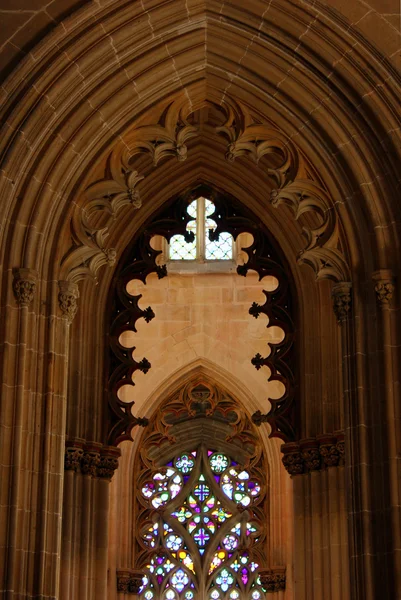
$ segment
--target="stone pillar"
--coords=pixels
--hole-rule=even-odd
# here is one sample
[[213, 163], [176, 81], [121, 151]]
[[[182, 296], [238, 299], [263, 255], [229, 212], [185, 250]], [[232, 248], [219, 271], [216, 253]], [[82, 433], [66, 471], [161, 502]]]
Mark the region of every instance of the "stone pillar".
[[119, 448], [105, 446], [100, 443], [74, 439], [66, 442], [65, 456], [66, 482], [64, 493], [64, 505], [61, 560], [62, 564], [62, 580], [69, 583], [60, 587], [60, 600], [107, 600], [108, 540], [109, 483], [118, 465], [118, 459], [120, 452]]
[[388, 469], [389, 493], [389, 499], [387, 509], [390, 513], [391, 533], [393, 554], [394, 592], [394, 597], [401, 598], [401, 463], [401, 420], [399, 370], [400, 359], [397, 332], [399, 317], [399, 312], [395, 298], [395, 281], [392, 272], [388, 270], [381, 270], [373, 273], [373, 278], [378, 310], [378, 339], [381, 344], [379, 349], [382, 359], [380, 396], [385, 404], [384, 415], [384, 425], [388, 465], [384, 467]]
[[[0, 504], [1, 522], [7, 524], [0, 532], [1, 564], [4, 569], [0, 574], [0, 585], [5, 599], [46, 598], [50, 600], [58, 598], [61, 531], [64, 443], [65, 433], [67, 364], [68, 360], [69, 322], [60, 316], [57, 289], [38, 281], [38, 274], [32, 269], [21, 268], [13, 270], [12, 292], [14, 299], [9, 295], [6, 310], [2, 359], [2, 408], [0, 416], [2, 463], [1, 471], [2, 492]], [[49, 293], [45, 303], [40, 302], [43, 290]]]
[[298, 443], [287, 443], [282, 446], [284, 466], [293, 478], [294, 492], [294, 557], [294, 592], [296, 600], [347, 600], [351, 598], [349, 588], [347, 521], [345, 498], [344, 463], [344, 432], [335, 433], [302, 440]]

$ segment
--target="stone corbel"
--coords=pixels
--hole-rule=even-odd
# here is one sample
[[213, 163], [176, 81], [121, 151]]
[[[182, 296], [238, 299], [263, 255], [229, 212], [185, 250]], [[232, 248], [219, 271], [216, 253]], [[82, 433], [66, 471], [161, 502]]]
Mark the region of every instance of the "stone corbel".
[[117, 570], [117, 592], [138, 595], [143, 583], [144, 572], [132, 569]]
[[275, 592], [284, 591], [286, 587], [286, 567], [275, 567], [268, 569], [259, 569], [259, 575], [261, 586], [265, 593], [270, 593]]
[[13, 290], [16, 301], [19, 306], [24, 307], [30, 306], [33, 300], [36, 288], [36, 283], [38, 275], [37, 271], [27, 268], [15, 268], [13, 271]]
[[77, 284], [67, 281], [58, 281], [59, 288], [58, 299], [59, 305], [63, 315], [69, 323], [72, 323], [78, 309], [77, 301], [79, 297], [79, 292]]
[[381, 309], [385, 309], [390, 308], [395, 288], [395, 282], [393, 274], [390, 270], [380, 270], [373, 273], [372, 278], [374, 282], [374, 287], [377, 299], [378, 304]]
[[286, 443], [281, 446], [281, 450], [283, 454], [282, 461], [284, 466], [289, 474], [293, 476], [323, 470], [330, 467], [344, 466], [345, 454], [344, 431], [337, 431], [332, 434], [326, 434], [320, 435], [315, 438], [308, 438], [295, 442]]
[[342, 282], [333, 286], [332, 293], [333, 305], [333, 309], [338, 323], [341, 324], [348, 320], [351, 315], [352, 297], [352, 283], [348, 282]]
[[65, 470], [69, 470], [96, 478], [103, 479], [110, 481], [118, 467], [118, 460], [121, 454], [121, 450], [118, 447], [108, 446], [95, 442], [87, 443], [85, 440], [78, 438], [66, 441], [65, 454]]

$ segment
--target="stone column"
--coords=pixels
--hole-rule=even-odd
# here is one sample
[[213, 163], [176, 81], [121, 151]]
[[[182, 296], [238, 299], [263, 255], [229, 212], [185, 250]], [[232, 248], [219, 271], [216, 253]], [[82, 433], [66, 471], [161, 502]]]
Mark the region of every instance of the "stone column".
[[62, 581], [68, 581], [68, 585], [62, 585], [60, 589], [60, 600], [107, 600], [108, 539], [109, 483], [118, 465], [118, 459], [120, 452], [119, 448], [105, 446], [97, 442], [86, 442], [80, 439], [66, 441], [65, 460], [66, 475], [65, 480], [61, 563], [62, 561]]
[[347, 600], [351, 598], [349, 588], [347, 521], [345, 506], [344, 459], [344, 432], [335, 433], [302, 440], [298, 443], [287, 443], [282, 446], [284, 466], [293, 478], [294, 490], [294, 554], [296, 558], [294, 566], [294, 591], [296, 600]]
[[[7, 335], [9, 347], [4, 348], [4, 367], [2, 410], [2, 461], [4, 465], [1, 480], [4, 498], [2, 502], [2, 534], [5, 534], [5, 553], [1, 562], [4, 567], [3, 580], [4, 598], [11, 600], [16, 592], [23, 592], [24, 584], [21, 569], [24, 563], [23, 553], [25, 549], [21, 546], [24, 516], [26, 508], [21, 490], [24, 483], [24, 460], [23, 451], [25, 447], [24, 436], [27, 388], [29, 390], [28, 357], [30, 348], [28, 347], [29, 331], [35, 327], [36, 314], [31, 308], [36, 289], [37, 273], [30, 269], [22, 268], [13, 270], [13, 289], [15, 300], [19, 310], [15, 311], [12, 307], [7, 307], [9, 318]], [[12, 347], [17, 348], [13, 352]]]
[[382, 384], [380, 388], [380, 396], [385, 405], [385, 420], [384, 427], [386, 443], [388, 465], [383, 466], [388, 470], [389, 492], [389, 500], [387, 509], [390, 513], [389, 518], [391, 525], [391, 537], [394, 563], [392, 570], [394, 574], [394, 597], [401, 598], [401, 463], [401, 420], [399, 372], [400, 357], [399, 352], [399, 343], [397, 333], [399, 316], [399, 312], [395, 297], [395, 281], [392, 272], [388, 270], [381, 270], [373, 273], [373, 278], [378, 310], [378, 339], [381, 344], [379, 351], [382, 356]]

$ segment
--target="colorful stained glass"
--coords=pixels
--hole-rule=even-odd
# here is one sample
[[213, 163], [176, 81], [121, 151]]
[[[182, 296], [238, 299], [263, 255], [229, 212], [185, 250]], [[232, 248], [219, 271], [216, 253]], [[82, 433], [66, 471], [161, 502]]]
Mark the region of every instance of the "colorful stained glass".
[[187, 454], [183, 454], [175, 460], [175, 465], [177, 469], [181, 472], [185, 474], [187, 474], [191, 472], [194, 466], [195, 462], [193, 457]]
[[179, 535], [173, 534], [169, 534], [165, 541], [165, 543], [167, 548], [171, 550], [176, 551], [180, 549], [183, 544], [183, 540]]
[[210, 494], [210, 489], [207, 485], [203, 483], [199, 483], [199, 484], [195, 486], [194, 493], [194, 494], [202, 503]]
[[[204, 569], [211, 579], [203, 597], [213, 600], [264, 600], [265, 596], [257, 574], [258, 564], [252, 561], [248, 549], [257, 541], [258, 529], [255, 523], [242, 521], [240, 515], [242, 511], [235, 508], [235, 504], [249, 506], [261, 493], [261, 485], [252, 479], [251, 472], [240, 467], [226, 454], [210, 450], [206, 452], [184, 452], [175, 457], [166, 467], [158, 469], [151, 478], [142, 485], [142, 494], [152, 509], [158, 508], [157, 521], [146, 526], [140, 536], [152, 552], [161, 549], [150, 560], [148, 566], [149, 576], [140, 593], [140, 600], [195, 600], [198, 593], [198, 577]], [[235, 503], [230, 510], [225, 506], [219, 488], [228, 499]], [[206, 562], [207, 548], [212, 542], [215, 546], [212, 555]], [[172, 501], [179, 493], [183, 499], [178, 507]], [[195, 471], [198, 475], [194, 482], [191, 473]], [[217, 532], [224, 530], [222, 536]]]
[[225, 593], [228, 590], [230, 586], [234, 584], [234, 578], [231, 572], [225, 568], [221, 570], [216, 578], [216, 582]]
[[179, 592], [183, 590], [185, 586], [187, 586], [189, 582], [189, 578], [186, 572], [182, 569], [178, 569], [178, 570], [174, 572], [171, 578], [171, 583], [174, 588]]
[[230, 534], [230, 535], [225, 536], [222, 541], [223, 546], [228, 550], [233, 550], [237, 548], [239, 544], [239, 539], [234, 535]]
[[229, 464], [229, 460], [228, 457], [223, 454], [215, 453], [209, 459], [210, 464], [211, 468], [214, 473], [222, 473], [227, 468]]
[[193, 537], [198, 546], [202, 547], [206, 545], [210, 538], [210, 536], [208, 532], [202, 527], [196, 531], [196, 532]]
[[225, 551], [219, 550], [219, 551], [215, 553], [209, 567], [209, 574], [210, 574], [216, 569], [221, 566], [221, 565], [226, 558], [226, 556], [227, 556]]

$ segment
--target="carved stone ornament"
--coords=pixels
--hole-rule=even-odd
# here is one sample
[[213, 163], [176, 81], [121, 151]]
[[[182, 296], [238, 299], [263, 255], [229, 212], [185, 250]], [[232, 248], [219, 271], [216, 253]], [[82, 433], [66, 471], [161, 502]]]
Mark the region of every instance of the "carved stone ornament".
[[304, 462], [300, 448], [299, 444], [295, 443], [287, 443], [281, 447], [283, 454], [282, 461], [287, 471], [291, 475], [298, 475], [304, 473]]
[[102, 446], [101, 444], [91, 443], [90, 445], [86, 445], [84, 449], [81, 461], [81, 473], [84, 475], [89, 475], [93, 477], [97, 477], [97, 469], [100, 462], [100, 450]]
[[60, 308], [63, 314], [67, 319], [70, 324], [75, 316], [78, 309], [77, 300], [79, 296], [79, 292], [77, 284], [71, 282], [65, 281], [58, 281], [59, 289], [58, 299]]
[[352, 289], [352, 283], [348, 282], [344, 282], [335, 285], [332, 290], [333, 307], [338, 323], [340, 324], [346, 321], [350, 317], [351, 313]]
[[286, 567], [275, 567], [270, 569], [259, 569], [259, 576], [261, 585], [265, 593], [270, 593], [275, 592], [284, 591], [286, 586]]
[[380, 270], [373, 274], [372, 278], [375, 283], [375, 289], [377, 300], [379, 305], [382, 309], [389, 308], [392, 300], [395, 287], [394, 282], [394, 278], [391, 271], [387, 270]]
[[312, 471], [319, 470], [321, 465], [321, 458], [319, 450], [319, 445], [316, 439], [305, 439], [300, 442], [300, 446], [302, 453], [302, 457], [307, 471]]
[[84, 441], [79, 441], [75, 440], [75, 441], [66, 442], [65, 457], [65, 470], [70, 470], [76, 472], [80, 471], [83, 455]]
[[[75, 283], [88, 276], [96, 280], [97, 272], [102, 265], [113, 266], [116, 260], [116, 251], [112, 248], [106, 248], [106, 242], [110, 228], [118, 214], [124, 206], [129, 205], [136, 209], [141, 208], [142, 204], [137, 186], [145, 178], [132, 165], [135, 156], [140, 153], [150, 153], [155, 167], [163, 159], [174, 157], [179, 161], [185, 160], [187, 155], [186, 142], [199, 131], [187, 121], [189, 109], [182, 106], [182, 100], [178, 100], [163, 110], [157, 123], [137, 123], [131, 131], [125, 135], [123, 144], [118, 145], [108, 158], [103, 178], [90, 184], [85, 190], [76, 204], [71, 221], [72, 246], [62, 259], [62, 278]], [[103, 218], [99, 219], [100, 213], [103, 213]]]
[[34, 297], [36, 286], [36, 282], [38, 275], [36, 271], [28, 268], [17, 268], [13, 270], [13, 291], [18, 305], [22, 307], [29, 306], [32, 302]]
[[120, 448], [107, 446], [94, 442], [88, 443], [79, 438], [66, 441], [65, 456], [65, 470], [69, 470], [96, 478], [111, 480], [118, 466], [118, 459], [121, 454]]
[[[190, 219], [187, 209], [190, 202], [199, 197], [211, 198], [216, 208], [213, 216], [216, 226], [212, 235], [216, 241], [221, 233], [228, 232], [236, 239], [243, 231], [252, 234], [253, 243], [243, 250], [248, 259], [245, 264], [238, 267], [237, 274], [246, 276], [248, 270], [257, 271], [261, 281], [266, 274], [275, 276], [279, 282], [278, 290], [270, 291], [264, 290], [265, 302], [249, 308], [254, 316], [264, 313], [269, 322], [273, 322], [285, 332], [284, 339], [276, 345], [271, 342], [268, 356], [263, 356], [258, 353], [251, 361], [257, 370], [267, 366], [270, 373], [269, 381], [280, 381], [285, 387], [285, 393], [281, 399], [268, 398], [271, 405], [269, 414], [254, 413], [254, 423], [259, 425], [266, 421], [271, 428], [270, 437], [279, 437], [286, 442], [296, 440], [295, 425], [295, 393], [296, 385], [294, 372], [295, 356], [294, 341], [293, 304], [291, 300], [291, 273], [285, 259], [279, 252], [267, 229], [249, 210], [230, 195], [204, 184], [200, 184], [177, 195], [139, 229], [126, 253], [126, 261], [118, 266], [110, 299], [113, 307], [109, 331], [110, 352], [107, 358], [109, 366], [109, 376], [107, 384], [107, 401], [109, 405], [110, 427], [107, 442], [111, 445], [117, 445], [124, 440], [132, 440], [131, 432], [134, 426], [147, 424], [132, 413], [135, 400], [121, 401], [118, 389], [132, 387], [132, 398], [136, 389], [132, 378], [136, 369], [146, 373], [151, 366], [147, 358], [137, 361], [133, 357], [134, 341], [132, 348], [123, 347], [120, 342], [122, 332], [130, 331], [136, 333], [136, 322], [141, 318], [147, 322], [155, 316], [151, 307], [144, 309], [139, 307], [140, 296], [132, 296], [127, 289], [127, 283], [137, 279], [145, 284], [148, 274], [158, 271], [157, 260], [162, 252], [152, 247], [151, 240], [154, 235], [164, 236], [168, 242], [173, 235], [188, 235], [187, 226]], [[164, 267], [163, 275], [167, 273]]]
[[309, 438], [301, 440], [297, 443], [289, 443], [282, 445], [281, 450], [283, 454], [282, 462], [287, 471], [291, 475], [298, 475], [328, 468], [329, 467], [336, 467], [344, 464], [345, 454], [344, 435], [344, 431], [338, 431], [331, 434], [326, 434], [320, 435], [315, 438]]
[[117, 570], [117, 591], [135, 595], [139, 594], [139, 592], [143, 584], [144, 573], [141, 571], [129, 569], [124, 570]]
[[111, 481], [114, 474], [118, 467], [118, 460], [121, 453], [120, 450], [114, 447], [109, 447], [107, 448], [103, 448], [100, 457], [100, 461], [97, 468], [97, 477], [104, 479]]
[[320, 219], [316, 228], [302, 227], [307, 240], [307, 246], [299, 253], [298, 262], [307, 264], [313, 268], [317, 279], [329, 279], [336, 282], [349, 280], [349, 267], [340, 247], [339, 224], [334, 202], [325, 189], [321, 186], [319, 178], [312, 166], [301, 153], [293, 142], [272, 123], [266, 122], [261, 123], [258, 117], [253, 116], [246, 107], [226, 97], [226, 103], [222, 107], [226, 112], [226, 120], [223, 126], [217, 127], [217, 132], [226, 138], [228, 143], [226, 157], [230, 161], [243, 157], [248, 157], [257, 163], [266, 155], [276, 155], [281, 164], [276, 168], [267, 168], [267, 173], [273, 180], [277, 187], [271, 191], [270, 200], [273, 207], [284, 205], [290, 206], [297, 221], [305, 212], [313, 212]]

